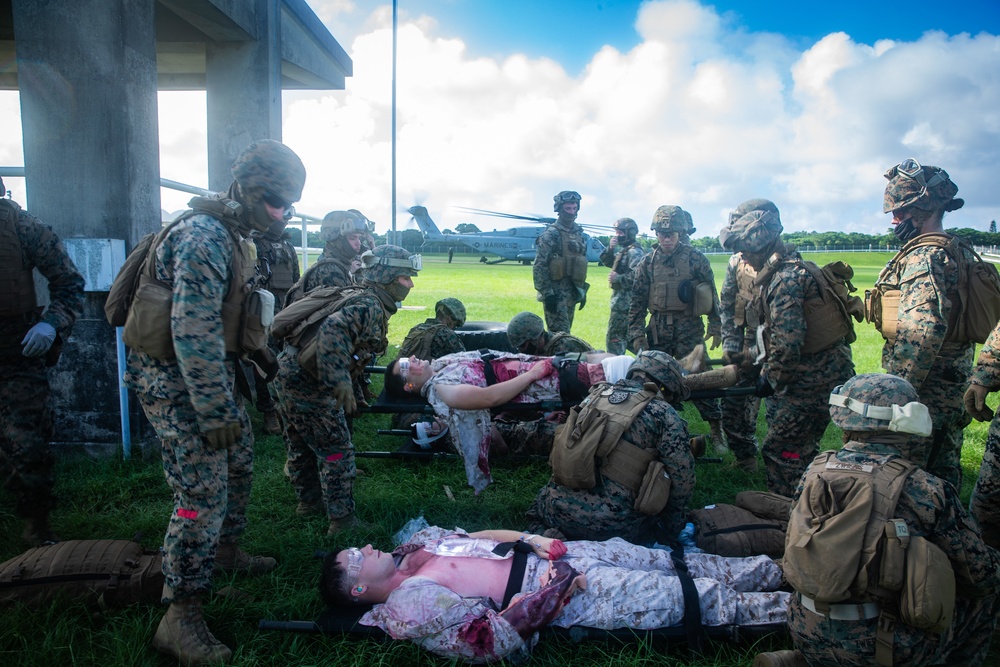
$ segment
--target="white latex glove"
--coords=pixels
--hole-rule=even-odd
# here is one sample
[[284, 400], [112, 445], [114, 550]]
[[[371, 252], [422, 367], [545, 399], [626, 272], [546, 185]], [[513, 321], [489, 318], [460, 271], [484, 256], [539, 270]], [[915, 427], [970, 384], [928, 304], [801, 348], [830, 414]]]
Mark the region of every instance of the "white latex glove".
[[49, 324], [43, 321], [38, 323], [31, 328], [21, 342], [23, 348], [22, 352], [25, 357], [36, 357], [46, 354], [54, 342], [56, 337], [56, 330]]

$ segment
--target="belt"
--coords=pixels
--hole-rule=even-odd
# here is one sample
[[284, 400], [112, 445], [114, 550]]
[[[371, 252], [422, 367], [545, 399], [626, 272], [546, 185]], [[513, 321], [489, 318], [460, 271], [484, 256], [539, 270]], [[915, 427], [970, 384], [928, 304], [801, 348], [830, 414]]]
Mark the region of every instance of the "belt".
[[827, 613], [818, 610], [814, 600], [800, 593], [801, 603], [805, 608], [814, 613], [825, 616], [831, 620], [851, 621], [864, 620], [876, 618], [880, 615], [880, 606], [878, 602], [869, 602], [849, 604], [830, 604]]

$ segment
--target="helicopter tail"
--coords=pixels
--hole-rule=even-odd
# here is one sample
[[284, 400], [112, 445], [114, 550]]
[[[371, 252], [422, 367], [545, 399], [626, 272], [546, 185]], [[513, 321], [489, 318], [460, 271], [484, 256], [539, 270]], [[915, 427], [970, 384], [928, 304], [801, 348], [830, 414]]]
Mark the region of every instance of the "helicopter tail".
[[438, 228], [429, 215], [426, 208], [420, 205], [410, 206], [408, 211], [413, 217], [424, 236], [425, 240], [443, 239], [443, 235]]

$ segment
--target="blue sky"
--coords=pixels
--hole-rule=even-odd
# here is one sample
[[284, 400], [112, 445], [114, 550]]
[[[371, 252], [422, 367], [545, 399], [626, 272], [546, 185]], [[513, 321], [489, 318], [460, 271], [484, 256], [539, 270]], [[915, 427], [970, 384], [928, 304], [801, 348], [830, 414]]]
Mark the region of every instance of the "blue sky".
[[[838, 230], [881, 233], [890, 226], [881, 209], [884, 171], [908, 156], [947, 169], [967, 204], [946, 218], [946, 226], [984, 228], [1000, 216], [1000, 192], [994, 175], [1000, 160], [1000, 0], [961, 2], [771, 2], [479, 0], [399, 0], [397, 106], [397, 223], [407, 224], [398, 209], [423, 203], [442, 229], [470, 220], [485, 230], [491, 222], [459, 212], [461, 206], [528, 214], [551, 214], [552, 194], [567, 188], [582, 193], [581, 222], [600, 225], [628, 215], [645, 230], [659, 204], [678, 204], [691, 213], [700, 234], [718, 234], [730, 211], [747, 198], [764, 197], [777, 203], [786, 230]], [[354, 73], [342, 91], [287, 91], [283, 96], [283, 140], [301, 155], [309, 173], [299, 211], [319, 216], [336, 209], [361, 209], [384, 231], [392, 220], [391, 85], [391, 3], [348, 0], [306, 0], [354, 61]], [[204, 93], [160, 93], [160, 168], [163, 177], [203, 187], [207, 184]], [[19, 133], [0, 135], [0, 164], [22, 163]], [[0, 94], [0, 116], [19, 128], [17, 94]], [[162, 190], [164, 210], [182, 209], [188, 196]], [[24, 202], [23, 183], [10, 179], [15, 198]]]

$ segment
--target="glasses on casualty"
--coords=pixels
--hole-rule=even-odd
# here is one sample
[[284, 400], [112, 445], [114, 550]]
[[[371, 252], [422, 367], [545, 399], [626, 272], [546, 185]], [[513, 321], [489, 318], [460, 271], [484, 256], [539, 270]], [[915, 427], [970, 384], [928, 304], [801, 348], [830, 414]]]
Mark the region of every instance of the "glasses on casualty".
[[408, 358], [400, 358], [398, 362], [399, 369], [401, 378], [404, 382], [408, 380], [408, 376], [410, 367], [410, 362]]
[[348, 559], [347, 572], [349, 590], [353, 588], [360, 573], [364, 559], [364, 555], [358, 548], [347, 548]]

